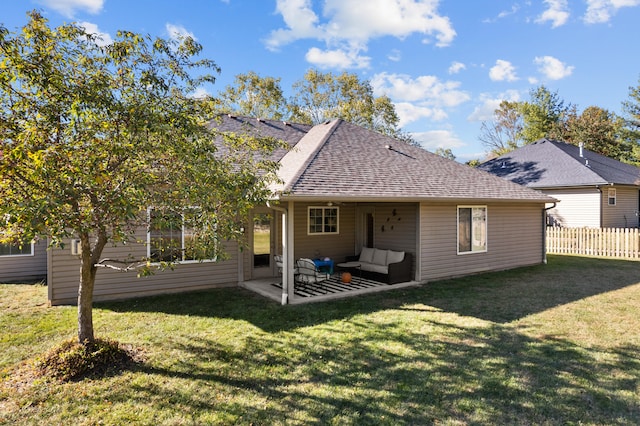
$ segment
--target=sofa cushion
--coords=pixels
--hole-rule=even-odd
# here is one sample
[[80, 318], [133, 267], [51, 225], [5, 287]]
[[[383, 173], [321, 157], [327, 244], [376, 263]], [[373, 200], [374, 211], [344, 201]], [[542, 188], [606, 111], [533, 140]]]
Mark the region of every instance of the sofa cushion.
[[403, 251], [396, 251], [388, 250], [387, 257], [387, 265], [391, 264], [392, 263], [398, 263], [403, 261], [404, 259], [404, 255], [405, 255]]
[[375, 249], [373, 248], [363, 247], [358, 261], [368, 263], [373, 263], [373, 258]]
[[385, 250], [375, 249], [372, 262], [374, 264], [385, 266], [387, 265], [387, 250]]
[[362, 264], [361, 266], [362, 270], [372, 272], [383, 274], [388, 274], [388, 266], [384, 265], [374, 264]]

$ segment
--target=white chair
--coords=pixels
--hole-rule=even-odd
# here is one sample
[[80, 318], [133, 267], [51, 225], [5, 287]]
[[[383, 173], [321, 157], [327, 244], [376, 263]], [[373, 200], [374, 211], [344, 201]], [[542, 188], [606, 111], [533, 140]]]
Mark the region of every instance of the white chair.
[[283, 260], [282, 255], [275, 255], [274, 258], [275, 263], [278, 269], [278, 272], [281, 276], [283, 269]]
[[301, 258], [296, 261], [296, 265], [297, 273], [295, 280], [298, 282], [306, 284], [318, 283], [322, 282], [326, 280], [330, 277], [330, 274], [319, 271], [318, 269], [312, 260], [307, 258]]

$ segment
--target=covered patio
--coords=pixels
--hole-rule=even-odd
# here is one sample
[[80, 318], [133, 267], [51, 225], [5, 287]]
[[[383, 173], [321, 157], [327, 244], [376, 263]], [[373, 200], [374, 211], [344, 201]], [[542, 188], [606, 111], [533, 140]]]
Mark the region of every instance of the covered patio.
[[[332, 276], [327, 280], [321, 283], [309, 284], [294, 283], [294, 288], [293, 297], [288, 297], [288, 304], [302, 304], [319, 302], [339, 299], [377, 292], [388, 291], [403, 288], [416, 286], [420, 284], [418, 281], [412, 281], [394, 284], [388, 284], [363, 278], [354, 277], [351, 283], [342, 283], [338, 274]], [[274, 277], [270, 278], [263, 278], [245, 281], [240, 284], [240, 286], [277, 302], [281, 302], [284, 296], [282, 286], [282, 277]]]

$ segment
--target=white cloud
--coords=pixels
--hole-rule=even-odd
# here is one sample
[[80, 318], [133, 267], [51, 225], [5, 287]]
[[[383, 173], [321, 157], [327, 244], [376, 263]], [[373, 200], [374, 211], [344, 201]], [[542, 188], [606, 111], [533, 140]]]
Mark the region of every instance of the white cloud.
[[350, 51], [341, 49], [329, 50], [322, 50], [313, 46], [307, 53], [305, 57], [308, 62], [322, 68], [335, 68], [339, 69], [358, 68], [368, 68], [370, 64], [370, 57], [363, 56], [359, 55], [359, 49], [351, 50]]
[[431, 131], [411, 133], [411, 136], [424, 148], [432, 152], [439, 148], [447, 149], [458, 148], [466, 145], [463, 141], [459, 139], [455, 133], [450, 130], [431, 130]]
[[67, 17], [72, 18], [77, 11], [84, 11], [93, 14], [99, 13], [102, 9], [104, 4], [104, 0], [38, 0], [39, 3], [58, 12]]
[[511, 62], [499, 59], [493, 67], [492, 66], [489, 72], [489, 76], [492, 81], [507, 81], [512, 82], [518, 80], [518, 78], [515, 71], [515, 67], [511, 63]]
[[436, 76], [420, 76], [414, 79], [407, 75], [401, 74], [390, 74], [383, 72], [372, 77], [371, 82], [372, 87], [376, 95], [388, 95], [392, 100], [412, 102], [421, 102], [430, 105], [449, 107], [454, 107], [470, 99], [469, 94], [459, 89], [461, 82], [451, 81], [442, 82]]
[[420, 76], [415, 78], [402, 74], [379, 73], [373, 76], [370, 81], [373, 91], [376, 96], [386, 95], [393, 101], [400, 121], [399, 126], [401, 127], [424, 118], [433, 121], [441, 121], [448, 117], [446, 109], [456, 107], [470, 99], [470, 95], [466, 92], [459, 89], [461, 83], [454, 81], [440, 81], [436, 76]]
[[401, 51], [397, 50], [399, 49], [394, 49], [388, 54], [387, 58], [392, 61], [395, 62], [401, 61], [402, 57]]
[[405, 102], [393, 102], [399, 119], [399, 127], [404, 127], [408, 124], [412, 123], [424, 118], [434, 121], [442, 121], [449, 117], [446, 112], [441, 108]]
[[91, 23], [87, 22], [81, 22], [77, 24], [84, 29], [86, 33], [93, 34], [97, 36], [96, 44], [100, 46], [105, 46], [111, 44], [113, 41], [112, 37], [107, 33], [101, 32], [96, 24]]
[[191, 37], [195, 40], [198, 40], [193, 33], [189, 31], [183, 26], [168, 23], [164, 26], [170, 38], [177, 41], [181, 38]]
[[202, 99], [212, 95], [211, 94], [208, 90], [203, 87], [200, 87], [190, 94], [190, 97], [197, 99]]
[[465, 64], [460, 62], [454, 61], [450, 66], [448, 70], [449, 75], [450, 74], [456, 74], [465, 69], [466, 69], [466, 65]]
[[587, 4], [587, 9], [583, 18], [587, 24], [606, 23], [617, 13], [618, 9], [625, 7], [634, 7], [640, 5], [640, 0], [586, 0]]
[[[357, 46], [366, 52], [368, 42], [372, 39], [389, 36], [402, 39], [415, 34], [421, 34], [424, 38], [423, 42], [428, 43], [434, 42], [438, 46], [448, 46], [457, 35], [449, 19], [437, 13], [438, 1], [399, 0], [371, 1], [364, 2], [360, 0], [323, 0], [321, 18], [313, 9], [314, 2], [310, 0], [278, 0], [276, 10], [282, 17], [287, 27], [273, 30], [265, 41], [266, 46], [271, 50], [277, 50], [283, 46], [301, 39], [315, 39], [325, 44], [325, 52], [335, 51], [337, 46], [344, 45]], [[349, 51], [349, 57], [360, 57], [358, 51]], [[312, 55], [316, 55], [323, 50], [316, 47]]]
[[538, 65], [538, 70], [547, 78], [553, 80], [558, 80], [569, 76], [573, 73], [574, 66], [568, 66], [556, 58], [549, 56], [542, 57], [536, 57], [533, 62]]
[[319, 19], [311, 7], [311, 0], [277, 0], [276, 11], [281, 14], [288, 28], [286, 29], [279, 29], [272, 31], [270, 36], [266, 41], [267, 47], [272, 50], [276, 50], [280, 47], [290, 43], [299, 39], [312, 38], [323, 38], [323, 30], [317, 26]]
[[485, 23], [494, 23], [511, 15], [513, 15], [519, 11], [520, 7], [518, 4], [512, 6], [511, 10], [508, 10], [502, 11], [494, 18], [488, 18], [483, 20], [482, 22]]
[[548, 7], [535, 21], [539, 23], [544, 23], [550, 20], [552, 28], [556, 28], [561, 26], [565, 24], [569, 18], [568, 5], [567, 0], [544, 0]]
[[481, 94], [480, 99], [481, 103], [475, 107], [472, 113], [467, 118], [468, 121], [475, 122], [488, 121], [493, 120], [495, 111], [499, 108], [501, 102], [504, 101], [516, 102], [520, 101], [520, 93], [514, 90], [510, 90], [496, 96], [492, 96], [488, 94]]

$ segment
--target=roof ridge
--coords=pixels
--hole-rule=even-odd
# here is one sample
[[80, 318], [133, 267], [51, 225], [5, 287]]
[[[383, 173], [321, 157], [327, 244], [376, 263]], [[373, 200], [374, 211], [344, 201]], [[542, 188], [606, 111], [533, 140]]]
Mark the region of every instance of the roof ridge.
[[[575, 145], [568, 142], [555, 140], [548, 140], [556, 149], [560, 150], [563, 154], [567, 156], [573, 161], [589, 169], [588, 172], [607, 182], [607, 179], [599, 173], [593, 170], [588, 164], [589, 159], [584, 157], [584, 155], [581, 157], [577, 157], [566, 151], [563, 147], [564, 146], [568, 147], [572, 149], [581, 147]], [[603, 157], [607, 157], [592, 151], [582, 148], [583, 152], [588, 150], [589, 154], [595, 154]], [[583, 158], [585, 162], [581, 161]]]
[[280, 161], [280, 167], [277, 172], [278, 177], [280, 181], [270, 186], [273, 192], [285, 192], [290, 190], [307, 168], [311, 161], [338, 126], [342, 121], [340, 118], [332, 121], [328, 121], [314, 126], [303, 136], [295, 146], [284, 155]]

